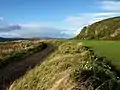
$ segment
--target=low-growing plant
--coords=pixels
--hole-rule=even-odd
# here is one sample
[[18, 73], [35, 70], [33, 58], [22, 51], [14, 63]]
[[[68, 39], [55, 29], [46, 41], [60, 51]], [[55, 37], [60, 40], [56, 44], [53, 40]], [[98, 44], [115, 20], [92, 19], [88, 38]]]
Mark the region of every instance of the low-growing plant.
[[0, 67], [2, 67], [12, 62], [17, 61], [26, 57], [32, 54], [40, 51], [46, 48], [47, 46], [48, 45], [42, 42], [38, 43], [38, 44], [33, 46], [26, 49], [25, 49], [18, 51], [12, 52], [3, 57], [0, 58]]
[[[83, 62], [86, 64], [85, 67], [76, 67], [71, 74], [71, 78], [73, 78], [73, 79], [77, 84], [76, 88], [74, 89], [79, 90], [119, 90], [120, 88], [120, 79], [116, 72], [112, 70], [112, 67], [105, 61], [108, 61], [107, 58], [102, 57], [98, 57], [94, 55], [94, 53], [89, 51], [89, 55], [88, 53], [87, 58], [90, 58], [86, 60], [88, 61], [84, 60], [87, 62]], [[90, 67], [86, 65], [90, 64]], [[87, 67], [89, 68], [86, 68]]]

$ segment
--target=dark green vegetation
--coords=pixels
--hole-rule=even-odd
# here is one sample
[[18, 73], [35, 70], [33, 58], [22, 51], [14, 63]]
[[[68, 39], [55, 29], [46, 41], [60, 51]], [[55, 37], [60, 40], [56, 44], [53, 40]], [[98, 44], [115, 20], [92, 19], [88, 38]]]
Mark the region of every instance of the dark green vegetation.
[[74, 38], [79, 39], [83, 39], [81, 40], [85, 39], [89, 40], [93, 39], [100, 40], [120, 40], [120, 17], [113, 17], [115, 18], [111, 18], [100, 21], [93, 24], [85, 27], [81, 30], [80, 34], [79, 34]]
[[51, 55], [40, 65], [30, 71], [25, 75], [17, 80], [11, 85], [10, 90], [119, 90], [120, 88], [120, 80], [118, 75], [115, 69], [110, 66], [112, 65], [108, 63], [109, 59], [100, 57], [94, 53], [95, 52], [91, 50], [91, 48], [82, 45], [84, 44], [80, 43], [79, 43], [75, 41], [64, 41], [66, 42], [58, 41], [52, 41], [52, 45], [54, 43], [56, 43], [56, 51]]

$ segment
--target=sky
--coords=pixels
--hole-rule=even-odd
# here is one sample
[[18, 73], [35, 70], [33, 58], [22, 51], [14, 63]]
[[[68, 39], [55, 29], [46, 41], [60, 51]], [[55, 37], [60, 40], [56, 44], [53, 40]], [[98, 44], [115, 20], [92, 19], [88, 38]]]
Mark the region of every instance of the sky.
[[12, 30], [4, 31], [0, 29], [0, 37], [31, 37], [48, 37], [65, 38], [69, 38], [73, 37], [79, 33], [83, 27], [93, 23], [101, 20], [104, 19], [117, 16], [120, 16], [120, 0], [0, 0], [0, 28], [5, 28], [12, 25], [20, 25], [22, 29], [18, 30]]

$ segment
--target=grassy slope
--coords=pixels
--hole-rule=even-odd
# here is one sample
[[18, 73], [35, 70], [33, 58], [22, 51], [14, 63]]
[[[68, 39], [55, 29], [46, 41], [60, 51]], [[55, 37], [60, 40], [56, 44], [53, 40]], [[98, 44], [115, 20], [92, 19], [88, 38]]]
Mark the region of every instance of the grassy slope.
[[[110, 58], [110, 62], [115, 66], [116, 70], [117, 68], [120, 72], [120, 42], [118, 41], [102, 41], [88, 40], [82, 40], [84, 41], [80, 40], [71, 40], [71, 42], [75, 43], [82, 42], [87, 46], [92, 47], [92, 48], [99, 56], [103, 56], [108, 58], [109, 60]], [[66, 40], [65, 41], [66, 43]]]
[[93, 40], [120, 40], [120, 17], [118, 17], [120, 16], [116, 17], [105, 19], [101, 21], [94, 23], [88, 26], [83, 28], [79, 34], [74, 38], [79, 39], [83, 39], [90, 40], [88, 39]]
[[[71, 41], [75, 43], [72, 43], [62, 44], [62, 46], [59, 46], [61, 43], [60, 41], [56, 41], [55, 44], [58, 44], [59, 48], [51, 55], [39, 66], [30, 71], [24, 76], [17, 80], [11, 85], [10, 90], [74, 90], [77, 85], [76, 80], [76, 79], [78, 80], [80, 76], [89, 75], [91, 72], [95, 72], [93, 71], [93, 67], [97, 72], [95, 75], [100, 74], [100, 76], [96, 76], [92, 75], [91, 77], [85, 79], [87, 83], [88, 84], [87, 80], [92, 79], [92, 80], [94, 79], [97, 84], [98, 80], [96, 81], [95, 76], [96, 77], [101, 79], [98, 79], [100, 80], [99, 84], [103, 84], [110, 79], [110, 83], [112, 79], [113, 79], [117, 80], [115, 78], [114, 72], [113, 74], [107, 67], [109, 67], [105, 65], [105, 68], [104, 66], [99, 66], [99, 69], [97, 64], [92, 65], [94, 63], [92, 59], [91, 58], [91, 54], [89, 57], [89, 52], [83, 49], [79, 48], [79, 46], [80, 45], [81, 47], [81, 43], [78, 45], [78, 41]], [[87, 88], [83, 86], [82, 89], [83, 90], [93, 90], [92, 87], [93, 86], [88, 86]], [[96, 90], [98, 90], [100, 85], [96, 85]], [[116, 88], [111, 86], [111, 90], [113, 90], [112, 88], [114, 88], [115, 89]], [[106, 75], [107, 77], [108, 75], [109, 79], [107, 79]], [[108, 89], [103, 89], [105, 90], [109, 89], [107, 88]], [[99, 90], [104, 90], [102, 89], [101, 89]], [[84, 72], [81, 71], [86, 71]], [[112, 81], [115, 82], [114, 80]], [[117, 85], [117, 83], [115, 84], [116, 85]], [[65, 42], [67, 42], [66, 40]], [[102, 65], [102, 63], [100, 64]], [[97, 65], [97, 69], [96, 67]], [[92, 81], [91, 83], [93, 83]], [[90, 70], [90, 73], [89, 72]], [[81, 74], [82, 73], [84, 74]], [[101, 81], [102, 80], [104, 81]]]
[[[62, 53], [62, 56], [58, 50], [55, 51], [55, 52], [46, 59], [46, 61], [44, 61], [42, 65], [38, 66], [34, 69], [29, 72], [24, 77], [19, 79], [20, 80], [15, 81], [11, 87], [10, 90], [22, 90], [20, 89], [25, 90], [57, 90], [55, 89], [59, 90], [60, 89], [61, 90], [62, 88], [66, 88], [65, 90], [69, 89], [74, 87], [74, 83], [71, 83], [70, 79], [69, 81], [69, 77], [70, 69], [74, 67], [76, 67], [74, 66], [81, 62], [78, 62], [74, 63], [74, 59], [75, 60], [73, 57], [75, 56], [67, 55], [63, 55]], [[55, 44], [61, 45], [59, 44], [62, 44], [56, 41]], [[59, 89], [57, 89], [58, 87]]]
[[120, 42], [118, 41], [102, 41], [88, 40], [83, 40], [85, 41], [79, 40], [71, 40], [71, 42], [75, 43], [82, 42], [87, 46], [92, 47], [92, 50], [93, 48], [96, 52], [98, 54], [102, 56], [105, 56], [110, 59], [120, 60]]
[[107, 57], [113, 66], [120, 72], [120, 42], [118, 41], [83, 41], [84, 44], [91, 47], [95, 50], [98, 55]]
[[103, 55], [101, 56], [106, 56], [106, 57], [111, 59], [120, 60], [120, 50], [119, 52], [120, 48], [120, 42], [118, 41], [84, 41], [82, 42], [86, 44], [85, 45], [92, 47], [93, 47], [93, 48], [97, 53]]

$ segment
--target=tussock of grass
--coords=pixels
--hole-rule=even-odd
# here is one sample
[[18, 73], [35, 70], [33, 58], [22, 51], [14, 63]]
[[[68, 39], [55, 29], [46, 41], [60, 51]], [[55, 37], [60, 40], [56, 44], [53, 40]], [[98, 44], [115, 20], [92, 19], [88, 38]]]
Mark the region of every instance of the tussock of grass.
[[[112, 71], [111, 67], [104, 62], [104, 60], [97, 57], [86, 48], [81, 44], [80, 43], [78, 44], [77, 45], [70, 42], [66, 43], [64, 43], [61, 45], [59, 47], [51, 56], [46, 59], [43, 63], [27, 73], [26, 74], [26, 75], [15, 81], [11, 86], [9, 90], [118, 90], [120, 89], [119, 85], [120, 85], [118, 76], [117, 76], [115, 72]], [[112, 85], [111, 86], [111, 87], [108, 86]]]

